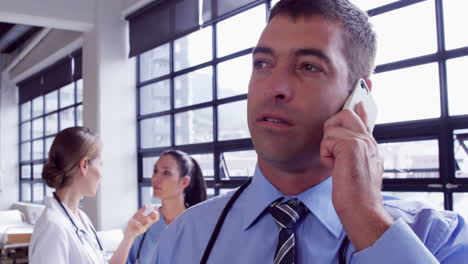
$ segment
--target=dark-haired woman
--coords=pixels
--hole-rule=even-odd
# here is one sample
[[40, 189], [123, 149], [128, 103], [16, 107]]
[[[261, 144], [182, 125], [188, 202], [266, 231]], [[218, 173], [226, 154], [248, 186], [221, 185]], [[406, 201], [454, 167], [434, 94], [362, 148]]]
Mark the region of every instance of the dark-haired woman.
[[[101, 144], [98, 138], [85, 127], [72, 127], [63, 130], [56, 135], [49, 152], [48, 160], [43, 169], [42, 177], [48, 186], [55, 189], [54, 197], [45, 199], [46, 207], [35, 225], [29, 249], [29, 264], [58, 263], [76, 264], [100, 263], [107, 263], [103, 251], [101, 243], [91, 222], [85, 213], [78, 208], [80, 200], [85, 196], [95, 196], [98, 184], [101, 178]], [[136, 237], [145, 232], [151, 224], [159, 220], [159, 214], [155, 211], [146, 216], [142, 213], [146, 208], [142, 208], [133, 216], [129, 222], [122, 241], [112, 257], [108, 263], [125, 263], [132, 244]]]
[[152, 176], [153, 196], [160, 199], [163, 202], [159, 212], [161, 216], [159, 221], [152, 225], [147, 232], [136, 239], [133, 245], [128, 258], [127, 263], [131, 264], [138, 263], [143, 264], [150, 263], [161, 231], [179, 215], [184, 212], [187, 208], [207, 199], [206, 189], [206, 185], [199, 165], [197, 161], [184, 152], [176, 150], [168, 150], [161, 154], [159, 160], [155, 163]]

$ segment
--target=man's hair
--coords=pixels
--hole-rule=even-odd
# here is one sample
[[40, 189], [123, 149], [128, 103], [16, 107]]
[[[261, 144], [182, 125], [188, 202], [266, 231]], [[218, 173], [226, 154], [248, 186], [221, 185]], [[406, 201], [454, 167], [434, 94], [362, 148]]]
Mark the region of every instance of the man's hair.
[[340, 22], [343, 28], [343, 51], [349, 70], [349, 74], [347, 77], [350, 88], [353, 87], [359, 78], [370, 76], [374, 69], [374, 65], [376, 50], [376, 36], [369, 19], [368, 15], [347, 0], [280, 0], [272, 9], [268, 21], [271, 21], [276, 15], [286, 15], [295, 20], [300, 17], [308, 17], [318, 15], [330, 20]]

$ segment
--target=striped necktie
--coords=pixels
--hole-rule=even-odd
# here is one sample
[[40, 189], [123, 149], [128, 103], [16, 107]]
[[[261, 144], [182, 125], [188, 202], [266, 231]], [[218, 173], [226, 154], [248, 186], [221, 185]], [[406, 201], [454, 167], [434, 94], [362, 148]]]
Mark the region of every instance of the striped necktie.
[[274, 257], [274, 264], [295, 264], [295, 240], [294, 231], [297, 224], [308, 211], [308, 209], [296, 198], [294, 198], [285, 202], [276, 201], [271, 204], [268, 210], [280, 228], [279, 238]]

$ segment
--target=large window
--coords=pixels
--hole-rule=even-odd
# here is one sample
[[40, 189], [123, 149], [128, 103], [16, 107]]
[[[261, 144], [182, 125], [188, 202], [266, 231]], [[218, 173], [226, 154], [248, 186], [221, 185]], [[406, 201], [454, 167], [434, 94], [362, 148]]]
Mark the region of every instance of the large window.
[[19, 153], [20, 201], [38, 203], [42, 203], [45, 195], [50, 196], [53, 189], [47, 187], [42, 179], [42, 168], [48, 157], [48, 152], [56, 134], [63, 129], [74, 126], [82, 126], [83, 98], [83, 84], [81, 74], [81, 49], [37, 74], [18, 84], [19, 88]]
[[385, 158], [384, 194], [406, 199], [417, 200], [432, 204], [435, 208], [454, 210], [468, 217], [468, 209], [460, 205], [468, 202], [467, 196], [468, 184], [466, 170], [468, 150], [466, 146], [468, 142], [468, 109], [464, 101], [464, 94], [466, 79], [464, 72], [468, 59], [468, 41], [462, 25], [466, 18], [465, 14], [468, 9], [466, 1], [437, 0], [413, 1], [380, 0], [376, 1], [354, 0], [357, 5], [367, 9], [378, 35], [378, 52], [376, 73], [373, 78], [374, 94], [380, 110], [374, 135], [380, 144], [381, 153]]
[[233, 12], [200, 30], [157, 47], [138, 56], [138, 112], [139, 146], [138, 150], [139, 168], [140, 203], [147, 203], [152, 196], [151, 180], [152, 168], [160, 153], [169, 148], [176, 148], [186, 151], [199, 161], [207, 181], [210, 196], [217, 195], [221, 192], [235, 187], [242, 183], [246, 177], [252, 176], [255, 166], [256, 156], [251, 142], [246, 120], [246, 94], [251, 71], [251, 61], [250, 54], [266, 22], [267, 5], [259, 2], [246, 10]]
[[[368, 11], [379, 37], [376, 73], [373, 78], [374, 95], [379, 107], [379, 114], [374, 134], [379, 143], [385, 162], [384, 193], [399, 197], [426, 201], [438, 208], [453, 209], [468, 216], [467, 209], [460, 205], [467, 202], [468, 181], [467, 177], [468, 111], [464, 102], [466, 75], [464, 71], [468, 65], [468, 41], [461, 21], [466, 21], [467, 4], [462, 1], [444, 1], [440, 0], [414, 1], [381, 0], [377, 1], [353, 0], [355, 4]], [[251, 49], [255, 44], [266, 21], [266, 15], [270, 6], [277, 2], [268, 0], [228, 14], [200, 30], [157, 47], [138, 56], [138, 80], [137, 87], [139, 102], [138, 129], [139, 146], [138, 151], [139, 166], [140, 202], [145, 204], [151, 196], [151, 169], [159, 154], [168, 148], [177, 148], [194, 155], [202, 164], [212, 195], [217, 195], [237, 186], [253, 173], [256, 160], [246, 122], [246, 93], [251, 70]]]
[[55, 136], [59, 131], [69, 127], [82, 125], [82, 80], [79, 80], [59, 89], [26, 102], [20, 105], [20, 201], [29, 202], [42, 203], [44, 195], [50, 195], [53, 190], [44, 184], [41, 176], [43, 164], [46, 162], [49, 149]]

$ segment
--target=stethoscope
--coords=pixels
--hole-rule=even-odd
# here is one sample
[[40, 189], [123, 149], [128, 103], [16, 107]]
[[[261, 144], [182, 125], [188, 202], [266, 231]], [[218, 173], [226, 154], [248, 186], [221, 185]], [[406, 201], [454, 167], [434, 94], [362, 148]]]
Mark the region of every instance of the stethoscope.
[[142, 239], [139, 244], [137, 251], [136, 258], [134, 264], [139, 264], [140, 262], [139, 263], [140, 254], [142, 247], [143, 244], [145, 240], [147, 232], [145, 232], [142, 237]]
[[[235, 202], [241, 194], [247, 187], [251, 183], [252, 179], [251, 177], [247, 182], [240, 186], [229, 200], [223, 210], [213, 231], [204, 253], [202, 258], [199, 264], [206, 264], [212, 249], [216, 241], [222, 226], [225, 220], [227, 215]], [[346, 264], [346, 255], [347, 249], [350, 243], [348, 238], [346, 235], [340, 246], [339, 253], [339, 264]]]
[[[83, 245], [83, 246], [85, 245], [82, 237], [80, 234], [80, 230], [76, 224], [73, 220], [55, 192], [54, 191], [53, 195], [63, 210], [74, 227], [75, 229], [76, 234]], [[90, 224], [90, 228], [93, 232], [100, 250], [102, 252], [103, 252], [103, 248], [99, 239], [96, 232], [92, 226]]]

